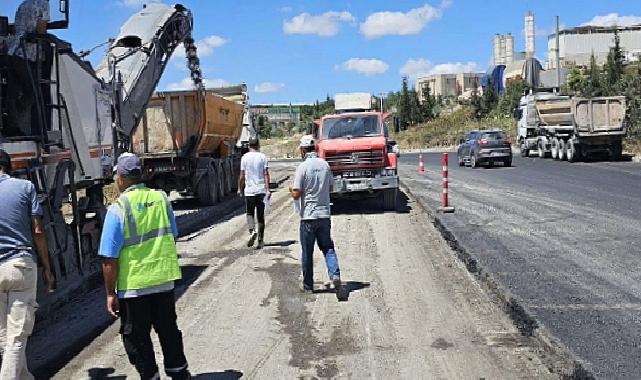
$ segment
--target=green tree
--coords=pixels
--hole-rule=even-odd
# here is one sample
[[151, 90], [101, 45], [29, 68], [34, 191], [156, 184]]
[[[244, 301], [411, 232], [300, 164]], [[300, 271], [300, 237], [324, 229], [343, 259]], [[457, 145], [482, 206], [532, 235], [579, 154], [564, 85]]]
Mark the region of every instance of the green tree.
[[566, 83], [566, 93], [570, 95], [583, 95], [585, 92], [587, 84], [587, 78], [581, 69], [575, 66], [572, 66], [569, 71]]
[[525, 81], [521, 80], [515, 80], [508, 83], [505, 90], [504, 94], [501, 96], [496, 109], [496, 113], [500, 116], [504, 117], [508, 117], [512, 115], [514, 111], [519, 105], [521, 97], [523, 96], [528, 87]]
[[499, 96], [497, 92], [494, 87], [492, 79], [490, 78], [487, 85], [484, 89], [483, 94], [480, 101], [480, 114], [482, 118], [490, 114], [495, 109], [497, 105], [499, 100]]
[[589, 68], [588, 68], [586, 84], [585, 89], [583, 95], [589, 97], [596, 97], [604, 95], [603, 86], [603, 82], [601, 68], [597, 64], [594, 54], [591, 55]]
[[474, 87], [473, 87], [470, 99], [470, 114], [473, 119], [478, 119], [482, 118], [481, 103], [481, 97], [479, 96], [478, 89], [479, 85], [477, 80]]
[[400, 128], [403, 130], [407, 129], [411, 122], [411, 101], [409, 92], [408, 87], [408, 77], [403, 77], [398, 109], [400, 121]]
[[626, 123], [628, 128], [628, 140], [631, 141], [641, 142], [641, 64], [637, 64], [629, 68], [628, 72], [623, 77], [621, 82], [622, 94], [626, 95], [627, 105]]
[[431, 94], [431, 90], [428, 82], [424, 82], [422, 86], [422, 98], [421, 111], [423, 120], [427, 121], [431, 120], [435, 118], [435, 111], [437, 104], [437, 99]]
[[607, 91], [609, 95], [614, 95], [618, 92], [620, 83], [624, 73], [624, 59], [622, 50], [620, 44], [620, 38], [617, 31], [615, 31], [614, 39], [615, 43], [613, 47], [611, 48], [607, 58], [606, 70], [606, 81]]

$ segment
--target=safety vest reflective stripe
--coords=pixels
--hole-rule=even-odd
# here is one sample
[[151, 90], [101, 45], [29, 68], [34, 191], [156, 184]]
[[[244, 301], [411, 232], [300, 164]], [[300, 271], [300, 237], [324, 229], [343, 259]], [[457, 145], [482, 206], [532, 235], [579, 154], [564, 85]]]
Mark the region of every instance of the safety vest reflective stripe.
[[[131, 204], [129, 200], [126, 196], [122, 195], [119, 199], [122, 203], [125, 213], [125, 218], [128, 228], [130, 236], [126, 239], [122, 248], [140, 244], [148, 240], [167, 235], [173, 235], [173, 230], [171, 226], [172, 225], [159, 228], [145, 233], [139, 236]], [[165, 193], [161, 192], [165, 201], [165, 205], [169, 210], [169, 201]]]

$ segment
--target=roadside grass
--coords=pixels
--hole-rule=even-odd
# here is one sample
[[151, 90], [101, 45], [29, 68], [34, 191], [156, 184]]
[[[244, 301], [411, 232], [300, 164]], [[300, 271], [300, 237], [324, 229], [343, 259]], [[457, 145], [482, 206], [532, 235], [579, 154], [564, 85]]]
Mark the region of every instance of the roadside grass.
[[449, 147], [458, 145], [460, 139], [463, 139], [467, 133], [473, 130], [494, 129], [500, 129], [504, 131], [514, 140], [516, 136], [516, 124], [514, 120], [510, 118], [488, 118], [480, 120], [476, 120], [471, 117], [468, 109], [464, 108], [425, 123], [413, 126], [404, 131], [397, 133], [392, 133], [391, 138], [396, 140], [402, 149], [423, 149]]
[[301, 135], [300, 133], [295, 135], [281, 138], [261, 139], [261, 151], [269, 158], [292, 158], [299, 157], [299, 147]]

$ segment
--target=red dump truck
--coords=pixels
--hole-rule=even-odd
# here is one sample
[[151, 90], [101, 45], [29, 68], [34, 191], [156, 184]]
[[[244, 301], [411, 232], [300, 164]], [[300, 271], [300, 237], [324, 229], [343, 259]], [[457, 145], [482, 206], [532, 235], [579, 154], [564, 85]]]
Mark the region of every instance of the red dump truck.
[[318, 142], [317, 147], [319, 155], [329, 163], [334, 177], [332, 197], [339, 197], [373, 195], [381, 195], [384, 209], [395, 210], [399, 181], [397, 166], [397, 154], [392, 151], [395, 142], [388, 140], [389, 124], [392, 120], [391, 114], [372, 111], [372, 95], [365, 93], [350, 93], [335, 95], [335, 114], [324, 116], [317, 124], [314, 133]]
[[228, 88], [224, 89], [225, 98], [213, 90], [197, 91], [177, 91], [157, 93], [151, 100], [139, 124], [133, 139], [133, 150], [142, 158], [144, 180], [152, 187], [161, 189], [167, 192], [176, 191], [182, 195], [195, 196], [202, 205], [213, 205], [235, 189], [240, 168], [240, 152], [236, 146], [243, 128], [243, 117], [246, 109], [246, 85], [236, 86], [238, 94]]

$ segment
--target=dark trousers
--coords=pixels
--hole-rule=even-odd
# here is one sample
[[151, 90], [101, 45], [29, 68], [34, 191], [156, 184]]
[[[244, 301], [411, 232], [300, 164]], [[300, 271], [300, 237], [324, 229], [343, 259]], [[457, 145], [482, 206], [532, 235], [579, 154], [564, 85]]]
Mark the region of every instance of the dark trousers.
[[265, 227], [265, 205], [263, 201], [265, 194], [259, 194], [252, 196], [245, 196], [247, 218], [250, 231], [256, 230], [254, 223], [254, 217], [255, 215], [257, 220], [258, 226], [257, 230], [259, 240], [262, 241], [263, 239]]
[[165, 371], [167, 375], [173, 379], [188, 379], [187, 362], [185, 357], [181, 332], [178, 328], [175, 307], [174, 290], [166, 292], [152, 294], [134, 298], [120, 299], [121, 330], [122, 338], [130, 363], [135, 366], [142, 379], [150, 379], [159, 371], [155, 358], [154, 350], [150, 334], [152, 326], [159, 338], [163, 354]]
[[331, 235], [331, 221], [328, 217], [327, 219], [305, 220], [301, 220], [300, 225], [300, 240], [302, 251], [301, 261], [303, 276], [303, 285], [306, 290], [313, 290], [313, 255], [315, 242], [317, 243], [324, 256], [330, 281], [336, 277], [340, 277], [340, 271], [337, 257]]

